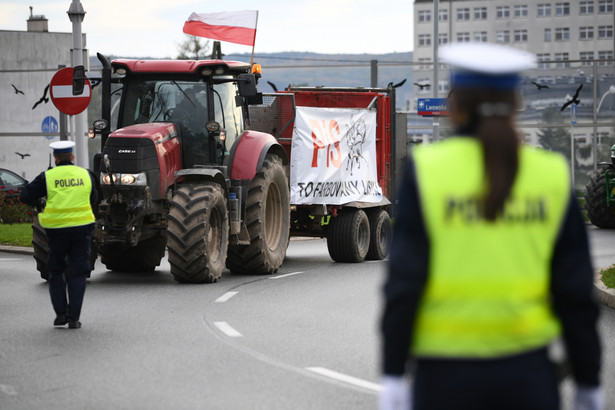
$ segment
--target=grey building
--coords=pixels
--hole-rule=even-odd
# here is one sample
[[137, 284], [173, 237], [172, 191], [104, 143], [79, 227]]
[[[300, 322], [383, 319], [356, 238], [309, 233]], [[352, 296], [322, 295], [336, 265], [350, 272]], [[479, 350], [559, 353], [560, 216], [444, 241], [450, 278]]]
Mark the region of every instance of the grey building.
[[[433, 95], [433, 48], [435, 43], [441, 45], [453, 42], [487, 42], [504, 44], [532, 52], [537, 55], [540, 69], [546, 70], [568, 67], [569, 60], [605, 60], [603, 65], [612, 65], [615, 52], [615, 40], [614, 31], [615, 23], [614, 0], [476, 0], [440, 0], [435, 14], [433, 0], [414, 0], [414, 44], [415, 82], [428, 85], [417, 93]], [[438, 79], [438, 91], [445, 96], [448, 91], [448, 79], [444, 72]], [[437, 20], [438, 24], [437, 38], [434, 38], [434, 24]]]
[[[49, 143], [54, 140], [59, 140], [58, 132], [59, 112], [52, 103], [47, 87], [59, 66], [71, 66], [71, 49], [73, 45], [72, 33], [64, 33], [48, 32], [48, 20], [43, 16], [34, 15], [31, 9], [29, 18], [25, 22], [26, 31], [12, 31], [0, 30], [0, 91], [4, 100], [0, 112], [0, 167], [9, 169], [31, 180], [39, 173], [47, 169], [50, 159]], [[20, 156], [17, 152], [29, 156]], [[82, 43], [85, 44], [85, 34]]]

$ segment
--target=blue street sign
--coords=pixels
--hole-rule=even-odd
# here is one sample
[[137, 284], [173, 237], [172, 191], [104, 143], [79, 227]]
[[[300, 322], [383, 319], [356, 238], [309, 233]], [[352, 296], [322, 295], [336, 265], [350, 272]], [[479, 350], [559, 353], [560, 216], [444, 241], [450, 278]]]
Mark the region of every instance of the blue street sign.
[[[56, 119], [52, 116], [46, 116], [42, 122], [41, 128], [43, 133], [53, 133], [58, 132], [58, 123]], [[55, 136], [46, 136], [47, 140], [52, 140]]]
[[418, 99], [417, 104], [417, 109], [418, 115], [425, 116], [433, 116], [448, 115], [447, 98], [426, 98], [424, 99]]

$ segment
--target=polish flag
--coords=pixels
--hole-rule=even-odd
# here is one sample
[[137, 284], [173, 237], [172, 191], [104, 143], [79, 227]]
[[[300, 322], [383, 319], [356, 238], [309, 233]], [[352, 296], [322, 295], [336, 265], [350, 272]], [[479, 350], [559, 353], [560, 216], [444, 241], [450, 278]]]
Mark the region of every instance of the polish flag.
[[254, 46], [258, 16], [258, 10], [244, 10], [242, 11], [210, 13], [192, 13], [184, 25], [183, 32], [187, 34], [223, 41], [251, 46]]

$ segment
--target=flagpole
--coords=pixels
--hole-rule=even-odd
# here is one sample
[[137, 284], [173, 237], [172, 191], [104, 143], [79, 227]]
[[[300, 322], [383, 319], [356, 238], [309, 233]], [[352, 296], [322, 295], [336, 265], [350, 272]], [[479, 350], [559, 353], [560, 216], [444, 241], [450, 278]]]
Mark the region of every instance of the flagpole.
[[258, 15], [259, 13], [257, 9], [256, 11], [256, 20], [254, 36], [253, 43], [252, 51], [251, 56], [250, 66], [252, 66], [253, 62], [255, 46], [255, 42], [256, 34], [258, 23]]

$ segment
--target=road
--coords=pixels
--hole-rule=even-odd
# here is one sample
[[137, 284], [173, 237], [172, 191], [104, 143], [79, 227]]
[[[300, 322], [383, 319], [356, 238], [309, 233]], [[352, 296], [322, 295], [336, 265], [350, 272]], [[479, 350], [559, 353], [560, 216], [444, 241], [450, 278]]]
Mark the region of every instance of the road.
[[[292, 241], [284, 267], [274, 276], [244, 276], [225, 273], [218, 283], [206, 285], [186, 285], [173, 282], [166, 259], [154, 273], [124, 274], [108, 272], [99, 262], [88, 283], [82, 316], [83, 328], [78, 331], [52, 327], [53, 318], [46, 283], [38, 279], [32, 256], [0, 252], [0, 409], [355, 409], [376, 409], [378, 382], [378, 338], [377, 323], [381, 308], [379, 292], [387, 262], [336, 264], [329, 259], [324, 240]], [[605, 345], [605, 363], [603, 375], [609, 408], [615, 407], [615, 310], [604, 308], [601, 320], [601, 332]], [[590, 228], [594, 261], [598, 267], [615, 263], [615, 233]], [[564, 402], [571, 399], [571, 383], [565, 383], [563, 391]]]

